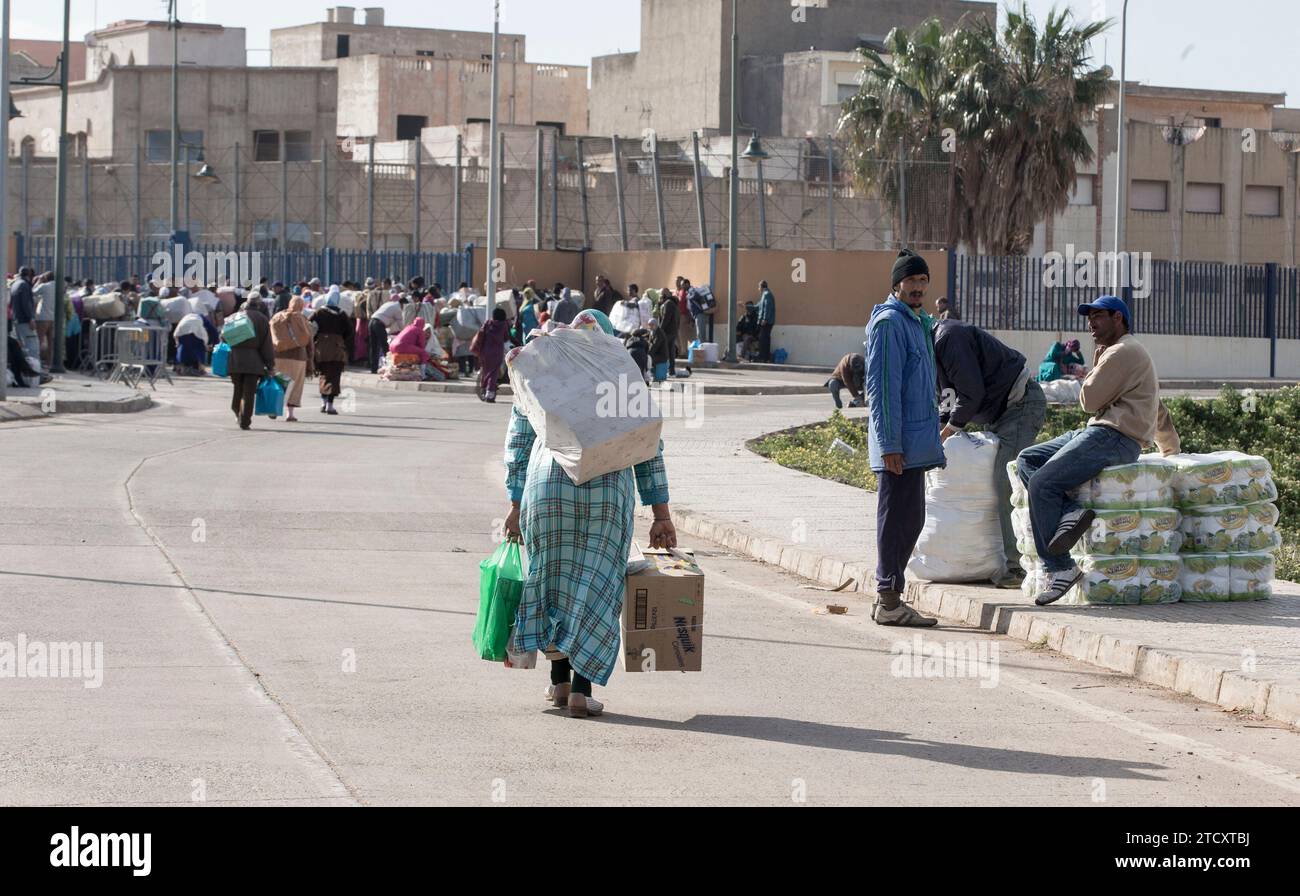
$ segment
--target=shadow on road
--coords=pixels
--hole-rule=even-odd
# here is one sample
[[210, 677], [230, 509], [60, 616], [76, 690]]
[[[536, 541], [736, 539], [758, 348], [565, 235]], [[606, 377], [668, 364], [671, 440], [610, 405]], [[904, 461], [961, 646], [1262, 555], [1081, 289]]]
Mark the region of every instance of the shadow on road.
[[698, 715], [684, 722], [605, 714], [602, 723], [681, 732], [741, 737], [802, 747], [811, 747], [851, 752], [901, 756], [973, 769], [1084, 778], [1161, 780], [1160, 776], [1146, 773], [1166, 769], [1164, 765], [1095, 757], [1068, 756], [913, 739], [907, 734], [841, 726], [774, 717], [750, 716]]

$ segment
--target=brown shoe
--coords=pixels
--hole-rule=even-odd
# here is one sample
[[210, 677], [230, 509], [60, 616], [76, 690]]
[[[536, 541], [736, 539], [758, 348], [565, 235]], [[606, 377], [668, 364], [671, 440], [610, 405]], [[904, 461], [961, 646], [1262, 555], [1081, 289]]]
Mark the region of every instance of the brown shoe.
[[565, 708], [568, 704], [571, 691], [571, 684], [567, 683], [561, 683], [561, 684], [549, 686], [546, 692], [546, 700], [558, 708]]

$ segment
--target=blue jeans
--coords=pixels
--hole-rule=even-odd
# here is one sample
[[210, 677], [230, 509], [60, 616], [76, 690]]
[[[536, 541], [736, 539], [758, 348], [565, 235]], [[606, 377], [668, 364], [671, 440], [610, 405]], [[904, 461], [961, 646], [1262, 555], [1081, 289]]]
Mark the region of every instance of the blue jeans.
[[1029, 507], [1035, 546], [1046, 570], [1053, 573], [1070, 570], [1075, 564], [1069, 554], [1050, 554], [1047, 546], [1053, 538], [1063, 516], [1081, 508], [1077, 502], [1067, 497], [1067, 492], [1092, 479], [1106, 467], [1134, 463], [1142, 450], [1137, 442], [1112, 427], [1096, 425], [1073, 431], [1046, 442], [1027, 448], [1018, 455], [1017, 472], [1029, 495]]

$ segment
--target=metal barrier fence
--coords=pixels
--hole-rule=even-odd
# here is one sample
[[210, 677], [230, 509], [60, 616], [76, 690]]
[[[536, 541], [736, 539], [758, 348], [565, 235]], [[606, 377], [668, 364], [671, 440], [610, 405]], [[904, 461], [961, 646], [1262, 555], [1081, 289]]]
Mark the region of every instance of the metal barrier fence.
[[[184, 248], [216, 261], [215, 269], [232, 279], [247, 279], [255, 283], [260, 277], [291, 283], [318, 276], [325, 283], [347, 281], [362, 282], [370, 276], [404, 282], [415, 276], [423, 276], [428, 284], [440, 283], [448, 290], [454, 290], [460, 281], [472, 281], [472, 246], [458, 252], [415, 252], [395, 250], [360, 250], [329, 248], [318, 250], [260, 249], [246, 245], [197, 243]], [[64, 254], [65, 274], [79, 280], [89, 277], [97, 283], [116, 283], [138, 275], [145, 282], [161, 267], [163, 256], [174, 262], [173, 246], [169, 240], [67, 239]], [[54, 269], [54, 237], [18, 237], [16, 265], [28, 265], [39, 272]]]
[[1300, 338], [1300, 269], [1271, 264], [1237, 264], [1155, 261], [1141, 269], [1141, 277], [1122, 287], [1093, 285], [1095, 277], [1080, 286], [1074, 276], [1067, 276], [1068, 285], [1057, 285], [1061, 269], [1042, 257], [1002, 257], [953, 254], [949, 256], [949, 299], [955, 301], [962, 319], [987, 329], [1008, 329], [1080, 333], [1086, 330], [1086, 320], [1077, 314], [1077, 306], [1108, 292], [1122, 296], [1130, 306], [1135, 333], [1222, 337], [1267, 338]]

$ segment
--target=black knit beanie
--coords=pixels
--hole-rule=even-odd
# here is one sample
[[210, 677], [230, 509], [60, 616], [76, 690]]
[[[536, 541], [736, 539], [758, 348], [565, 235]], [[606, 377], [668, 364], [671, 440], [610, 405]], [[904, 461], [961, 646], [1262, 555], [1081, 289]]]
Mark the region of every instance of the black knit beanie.
[[906, 278], [923, 274], [929, 275], [928, 263], [919, 255], [910, 249], [901, 249], [892, 269], [891, 280], [891, 290]]

